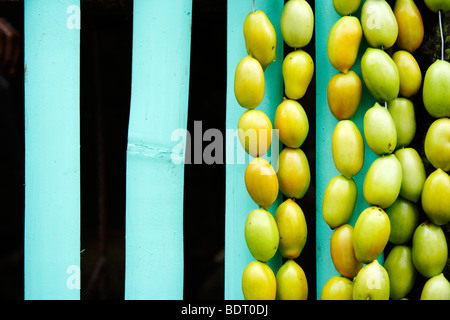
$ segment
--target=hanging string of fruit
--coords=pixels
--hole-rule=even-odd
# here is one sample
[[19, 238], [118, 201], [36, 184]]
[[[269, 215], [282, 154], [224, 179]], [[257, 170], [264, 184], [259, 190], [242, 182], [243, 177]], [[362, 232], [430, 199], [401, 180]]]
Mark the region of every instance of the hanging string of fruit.
[[259, 206], [248, 214], [244, 228], [246, 244], [251, 254], [256, 260], [249, 263], [242, 274], [242, 289], [245, 300], [274, 300], [276, 295], [276, 281], [274, 273], [267, 263], [276, 253], [279, 245], [279, 233], [275, 219], [268, 210], [277, 198], [279, 190], [278, 180], [275, 171], [270, 163], [262, 157], [269, 150], [272, 140], [272, 123], [266, 114], [260, 110], [255, 110], [264, 98], [265, 84], [264, 71], [271, 62], [275, 60], [276, 46], [277, 39], [275, 29], [264, 12], [259, 10], [255, 11], [255, 3], [253, 0], [253, 11], [248, 14], [244, 22], [243, 30], [246, 48], [248, 55], [241, 60], [236, 68], [234, 86], [235, 95], [239, 104], [248, 110], [243, 113], [238, 122], [238, 136], [243, 147], [253, 158], [246, 167], [244, 181], [250, 197]]
[[307, 278], [304, 271], [295, 259], [299, 257], [305, 245], [307, 238], [307, 226], [305, 216], [303, 211], [296, 201], [304, 197], [310, 185], [311, 177], [309, 164], [306, 154], [301, 148], [309, 133], [309, 123], [307, 113], [298, 100], [302, 99], [306, 93], [313, 77], [314, 71], [314, 62], [311, 56], [302, 49], [309, 44], [312, 38], [314, 26], [314, 13], [308, 2], [304, 0], [288, 0], [283, 8], [280, 19], [281, 33], [286, 44], [294, 50], [285, 56], [282, 66], [282, 72], [284, 84], [285, 97], [276, 109], [274, 125], [280, 140], [284, 146], [279, 155], [277, 176], [279, 181], [280, 190], [287, 199], [276, 210], [275, 217], [280, 235], [279, 250], [285, 261], [276, 274], [278, 300], [306, 300], [308, 296], [308, 287]]

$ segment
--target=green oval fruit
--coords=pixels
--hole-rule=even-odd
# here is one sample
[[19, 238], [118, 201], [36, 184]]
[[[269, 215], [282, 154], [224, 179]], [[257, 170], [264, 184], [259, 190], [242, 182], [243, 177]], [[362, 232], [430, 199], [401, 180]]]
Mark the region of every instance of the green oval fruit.
[[397, 65], [387, 53], [380, 49], [370, 48], [369, 46], [366, 50], [361, 59], [361, 70], [363, 79], [367, 87], [376, 100], [382, 103], [391, 101], [398, 97], [400, 86], [400, 77]]
[[277, 273], [276, 278], [277, 289], [276, 298], [278, 300], [307, 300], [308, 294], [308, 288], [307, 279], [305, 274], [302, 268], [293, 260], [289, 259], [281, 266]]
[[361, 0], [333, 0], [333, 4], [334, 8], [339, 15], [344, 16], [348, 16], [353, 14], [359, 9], [361, 2]]
[[284, 6], [281, 14], [280, 23], [280, 27], [283, 38], [287, 45], [293, 48], [301, 48], [306, 46], [311, 41], [314, 28], [314, 14], [312, 9], [308, 2], [304, 0], [289, 0]]
[[328, 83], [327, 90], [327, 100], [329, 108], [334, 117], [339, 120], [350, 119], [356, 112], [360, 104], [362, 97], [363, 86], [360, 77], [352, 70], [350, 70], [346, 73], [338, 73], [333, 76]]
[[361, 170], [364, 162], [364, 143], [363, 138], [357, 126], [350, 120], [342, 120], [337, 123], [332, 136], [332, 154], [335, 166], [339, 172], [347, 178], [351, 178]]
[[245, 182], [246, 188], [253, 201], [261, 207], [267, 210], [275, 201], [278, 195], [279, 189], [278, 179], [275, 171], [270, 163], [263, 158], [258, 157], [252, 159], [248, 165], [245, 172]]
[[419, 90], [421, 86], [422, 80], [422, 76], [420, 68], [416, 60], [412, 54], [404, 50], [399, 50], [394, 53], [392, 57], [393, 60], [397, 66], [399, 72], [400, 80], [400, 87], [399, 94], [404, 97], [409, 98], [416, 94]]
[[343, 16], [333, 26], [329, 34], [327, 44], [327, 52], [329, 60], [332, 66], [341, 72], [346, 73], [349, 71], [356, 61], [362, 37], [362, 29], [358, 18], [351, 16]]
[[238, 136], [241, 144], [248, 154], [254, 157], [259, 157], [265, 154], [270, 147], [272, 139], [272, 124], [270, 120], [264, 112], [260, 110], [246, 110], [241, 116], [238, 122]]
[[353, 284], [352, 280], [344, 277], [338, 276], [333, 276], [326, 282], [322, 289], [321, 294], [321, 300], [353, 300]]
[[365, 263], [369, 263], [377, 258], [383, 251], [389, 239], [390, 231], [391, 228], [389, 218], [383, 209], [379, 207], [373, 206], [365, 209], [360, 215], [355, 223], [354, 230], [353, 241], [356, 259], [361, 262]]
[[394, 152], [397, 144], [397, 135], [395, 123], [389, 111], [376, 102], [374, 106], [368, 109], [365, 114], [363, 122], [364, 133], [367, 144], [372, 151], [378, 155], [389, 154]]
[[245, 300], [275, 300], [276, 294], [276, 279], [274, 274], [271, 268], [265, 263], [258, 261], [251, 261], [244, 270], [242, 277], [242, 289]]
[[280, 190], [286, 197], [300, 199], [304, 196], [310, 185], [311, 177], [310, 169], [308, 160], [303, 150], [298, 148], [296, 149], [286, 147], [279, 153], [278, 164], [278, 170], [277, 174], [279, 182]]
[[446, 239], [443, 231], [441, 227], [436, 225], [428, 221], [420, 224], [416, 229], [413, 236], [412, 249], [412, 257], [414, 265], [417, 271], [425, 277], [430, 278], [442, 272], [446, 264], [448, 255], [448, 249]]
[[399, 196], [396, 201], [391, 206], [387, 208], [385, 212], [388, 214], [391, 226], [391, 230], [389, 240], [391, 243], [399, 245], [408, 242], [411, 238], [414, 232], [419, 224], [419, 215], [420, 215], [418, 206], [414, 203]]
[[423, 287], [421, 295], [420, 300], [450, 300], [450, 283], [445, 277], [442, 272], [438, 275], [434, 276], [427, 281]]
[[255, 259], [262, 262], [268, 262], [275, 254], [279, 245], [279, 234], [277, 225], [275, 220], [271, 213], [263, 209], [255, 209], [250, 212], [245, 223], [245, 239], [250, 252]]
[[401, 165], [395, 155], [391, 154], [392, 155], [383, 156], [376, 159], [369, 168], [364, 179], [363, 186], [363, 194], [366, 201], [369, 205], [376, 205], [382, 208], [386, 208], [393, 204], [397, 198], [400, 192], [402, 180], [402, 170]]
[[398, 35], [398, 25], [397, 20], [389, 4], [383, 0], [368, 0], [364, 2], [361, 11], [361, 23], [364, 35], [368, 43], [372, 47], [379, 48], [384, 47], [384, 49], [392, 47], [396, 42]]
[[265, 88], [265, 83], [264, 72], [259, 62], [255, 59], [249, 56], [247, 56], [240, 61], [236, 69], [234, 84], [234, 90], [236, 99], [241, 106], [247, 109], [254, 109], [260, 104], [264, 96]]
[[390, 281], [390, 296], [394, 301], [405, 297], [410, 292], [414, 285], [417, 273], [412, 261], [412, 252], [410, 247], [399, 245], [392, 248], [384, 263], [384, 267], [388, 273]]
[[401, 165], [402, 171], [402, 180], [400, 192], [401, 196], [411, 201], [416, 202], [420, 199], [423, 187], [425, 182], [426, 176], [425, 168], [421, 158], [417, 151], [412, 148], [404, 148], [396, 150], [394, 154], [399, 161]]
[[433, 223], [439, 225], [444, 225], [450, 222], [450, 176], [441, 169], [437, 169], [427, 177], [423, 187], [421, 202], [424, 212]]
[[303, 107], [297, 101], [286, 99], [276, 109], [274, 121], [274, 128], [278, 130], [278, 136], [281, 142], [286, 146], [292, 148], [300, 148], [305, 140], [309, 132], [309, 123], [307, 115]]
[[450, 62], [443, 60], [436, 60], [427, 70], [425, 76], [423, 86], [423, 100], [425, 108], [431, 116], [437, 118], [450, 117]]
[[397, 148], [408, 146], [414, 138], [416, 131], [416, 120], [414, 106], [410, 99], [402, 98], [398, 98], [388, 102], [388, 109], [394, 121], [396, 127], [397, 137]]
[[335, 267], [339, 274], [350, 279], [354, 278], [363, 265], [363, 263], [357, 260], [354, 249], [354, 228], [350, 224], [346, 224], [337, 228], [333, 233], [330, 240], [330, 252], [333, 263]]
[[275, 29], [265, 13], [259, 10], [257, 10], [248, 14], [244, 22], [243, 29], [244, 36], [247, 53], [259, 61], [264, 71], [268, 65], [276, 59], [276, 51], [277, 39]]
[[278, 207], [275, 213], [275, 219], [278, 227], [280, 239], [279, 240], [279, 249], [282, 256], [286, 258], [293, 259], [297, 258], [301, 253], [305, 245], [307, 238], [307, 225], [303, 211], [297, 203], [291, 199], [287, 199]]
[[297, 50], [288, 54], [283, 61], [282, 68], [282, 73], [284, 81], [286, 97], [293, 100], [300, 100], [305, 94], [312, 79], [314, 72], [314, 62], [309, 54], [302, 50]]
[[425, 154], [430, 163], [436, 168], [440, 168], [445, 171], [450, 171], [450, 119], [446, 118], [441, 118], [434, 121], [430, 126], [427, 131], [424, 144], [424, 148]]
[[347, 178], [342, 175], [337, 175], [330, 180], [325, 190], [323, 198], [322, 206], [323, 220], [329, 225], [332, 230], [346, 223], [352, 215], [356, 204], [357, 196], [357, 187], [355, 181], [351, 178]]
[[407, 50], [408, 52], [412, 53], [419, 48], [423, 40], [424, 34], [424, 29], [423, 20], [420, 12], [413, 0], [396, 0], [394, 8], [394, 14], [397, 18], [399, 32], [398, 30], [397, 46], [401, 49]]
[[353, 300], [389, 300], [390, 292], [390, 286], [389, 277], [387, 272], [384, 267], [379, 264], [377, 260], [375, 260], [370, 263], [364, 266], [358, 273], [355, 280], [354, 285], [353, 296]]
[[437, 11], [442, 10], [444, 13], [450, 11], [450, 2], [449, 4], [448, 0], [424, 0], [424, 1], [428, 8], [434, 12], [439, 12]]

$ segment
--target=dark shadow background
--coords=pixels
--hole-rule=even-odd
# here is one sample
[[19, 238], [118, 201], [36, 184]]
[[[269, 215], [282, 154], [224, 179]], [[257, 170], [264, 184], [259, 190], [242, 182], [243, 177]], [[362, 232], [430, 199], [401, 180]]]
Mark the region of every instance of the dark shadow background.
[[[91, 0], [82, 0], [81, 57], [81, 237], [82, 299], [124, 299], [125, 215], [125, 187], [126, 151], [131, 82], [132, 18], [133, 0], [113, 0], [102, 2]], [[184, 210], [184, 257], [185, 261], [184, 288], [184, 299], [224, 299], [224, 278], [225, 165], [185, 165]], [[1, 185], [0, 217], [1, 238], [3, 246], [0, 256], [0, 272], [3, 276], [0, 299], [23, 299], [24, 132], [23, 125], [23, 73], [19, 72], [9, 79], [11, 90], [0, 90], [0, 128], [3, 139], [0, 157], [2, 174]], [[226, 94], [226, 0], [193, 0], [190, 87], [188, 130], [192, 132], [194, 121], [202, 121], [203, 131], [213, 127], [225, 132]], [[315, 90], [315, 75], [306, 94], [299, 102], [307, 109], [310, 125], [310, 132], [302, 148], [308, 157], [312, 175], [311, 185], [304, 198], [298, 201], [305, 214], [308, 226], [308, 238], [305, 248], [297, 261], [305, 271], [309, 285], [309, 299], [314, 300], [316, 296], [315, 281], [315, 201], [315, 116]], [[426, 8], [422, 1], [416, 1], [425, 21], [425, 41], [414, 55], [421, 66], [423, 75], [431, 63], [440, 44], [436, 31], [437, 16]], [[424, 110], [420, 93], [412, 100], [415, 104], [418, 130], [412, 146], [417, 148], [425, 162], [428, 174], [432, 170], [423, 153], [423, 139], [432, 119]], [[23, 37], [23, 2], [0, 2], [0, 14], [12, 23]], [[415, 289], [410, 297], [416, 299], [425, 280], [418, 277]], [[305, 49], [315, 61], [314, 39]], [[450, 18], [448, 13], [443, 19], [448, 28]], [[285, 54], [293, 50], [285, 45]], [[314, 1], [309, 1], [314, 10]]]

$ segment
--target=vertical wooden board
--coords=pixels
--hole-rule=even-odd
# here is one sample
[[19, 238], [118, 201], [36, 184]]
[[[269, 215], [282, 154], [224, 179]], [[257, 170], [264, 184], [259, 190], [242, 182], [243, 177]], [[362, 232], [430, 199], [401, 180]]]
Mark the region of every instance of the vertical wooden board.
[[[225, 238], [225, 299], [232, 300], [239, 300], [243, 299], [241, 284], [242, 274], [248, 263], [255, 260], [251, 255], [246, 244], [244, 233], [245, 222], [248, 214], [251, 210], [258, 208], [247, 192], [244, 180], [244, 174], [251, 157], [246, 154], [237, 137], [237, 127], [240, 116], [247, 110], [239, 105], [234, 94], [234, 76], [237, 64], [247, 55], [243, 33], [243, 25], [246, 17], [253, 9], [253, 2], [249, 0], [229, 0], [227, 6], [227, 95], [226, 128], [227, 132], [226, 139], [226, 197]], [[277, 32], [277, 43], [276, 60], [269, 65], [265, 71], [265, 95], [262, 102], [256, 109], [264, 111], [273, 123], [275, 110], [283, 98], [283, 80], [281, 70], [283, 58], [283, 40], [280, 29], [280, 17], [284, 4], [284, 0], [255, 0], [255, 9], [265, 12]], [[276, 169], [276, 158], [281, 147], [276, 140], [272, 145], [266, 158]], [[275, 274], [282, 262], [281, 256], [278, 252], [268, 263]], [[273, 214], [283, 198], [280, 192], [277, 200], [271, 207], [269, 211]], [[245, 161], [241, 161], [244, 157]]]
[[[317, 89], [316, 96], [316, 180], [316, 241], [317, 299], [320, 299], [321, 292], [324, 285], [332, 276], [339, 275], [332, 262], [330, 252], [330, 239], [333, 232], [323, 219], [322, 212], [322, 204], [324, 192], [331, 178], [340, 174], [335, 167], [331, 151], [331, 140], [334, 129], [338, 121], [329, 110], [327, 99], [327, 87], [329, 81], [338, 71], [330, 64], [327, 53], [327, 43], [329, 32], [340, 16], [334, 9], [332, 2], [328, 0], [316, 0], [315, 4], [316, 50], [316, 85]], [[375, 101], [365, 85], [362, 78], [360, 65], [361, 57], [367, 47], [366, 39], [363, 39], [356, 62], [352, 68], [363, 81], [363, 93], [360, 105], [356, 113], [351, 119], [357, 126], [363, 136], [365, 147], [365, 158], [363, 167], [359, 173], [353, 177], [357, 186], [358, 195], [355, 209], [349, 223], [353, 226], [360, 213], [369, 206], [364, 199], [362, 189], [365, 175], [372, 162], [378, 157], [368, 146], [365, 140], [363, 129], [363, 118], [366, 111], [374, 105]], [[360, 9], [354, 16], [360, 18]], [[383, 253], [378, 260], [383, 261]]]
[[192, 0], [161, 1], [135, 0], [134, 6], [132, 81], [132, 93], [128, 135], [126, 193], [126, 230], [125, 299], [183, 299], [183, 207], [184, 161], [179, 162], [172, 160], [172, 150], [178, 146], [178, 150], [184, 150], [185, 144], [188, 103], [190, 60]]
[[51, 1], [43, 5], [41, 1], [24, 0], [25, 42], [25, 210], [24, 279], [24, 299], [80, 299], [80, 136], [79, 127], [80, 25], [80, 0]]

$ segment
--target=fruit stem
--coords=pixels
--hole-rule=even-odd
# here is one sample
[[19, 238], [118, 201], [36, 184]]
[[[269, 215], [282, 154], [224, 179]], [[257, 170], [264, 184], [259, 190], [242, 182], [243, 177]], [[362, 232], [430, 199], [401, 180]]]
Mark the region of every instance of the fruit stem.
[[440, 30], [441, 40], [441, 60], [443, 60], [445, 59], [444, 54], [444, 45], [445, 45], [443, 33], [442, 16], [442, 10], [440, 10], [438, 11], [439, 21]]

